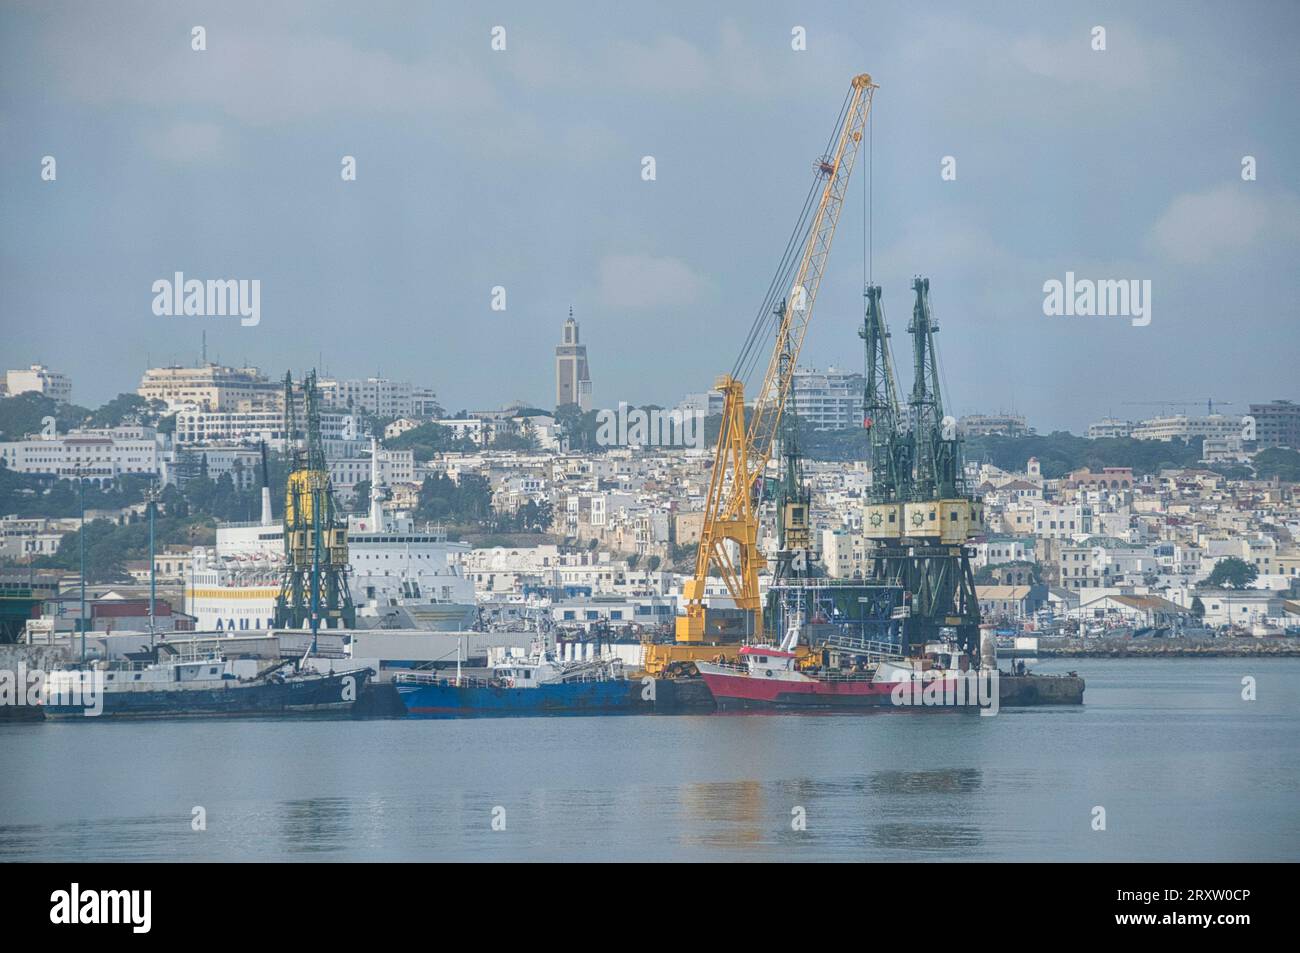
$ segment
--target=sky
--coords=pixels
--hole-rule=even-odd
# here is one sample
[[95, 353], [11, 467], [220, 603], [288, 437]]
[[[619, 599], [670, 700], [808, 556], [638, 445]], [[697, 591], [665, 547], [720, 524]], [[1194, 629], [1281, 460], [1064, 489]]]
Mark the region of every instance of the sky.
[[[861, 370], [862, 291], [869, 274], [881, 286], [896, 353], [904, 357], [913, 275], [928, 275], [949, 413], [1019, 411], [1039, 430], [1082, 429], [1107, 414], [1136, 419], [1171, 409], [1155, 402], [1217, 400], [1229, 414], [1274, 398], [1299, 399], [1300, 171], [1296, 93], [1300, 85], [1300, 5], [1291, 2], [1003, 3], [506, 3], [69, 3], [8, 0], [0, 5], [0, 365], [43, 362], [72, 376], [75, 402], [92, 406], [135, 387], [147, 365], [197, 362], [204, 330], [210, 360], [348, 377], [385, 376], [433, 387], [449, 410], [554, 404], [554, 349], [571, 306], [589, 350], [596, 407], [675, 402], [730, 370], [772, 277], [853, 74], [869, 71], [880, 88], [799, 363]], [[261, 319], [155, 315], [153, 283], [179, 271], [187, 277], [260, 280]], [[1044, 282], [1089, 279], [1150, 281], [1150, 319], [1044, 314]], [[356, 158], [356, 180], [342, 179], [343, 156]], [[207, 49], [193, 50], [193, 27], [203, 26]], [[44, 156], [55, 157], [55, 180], [42, 178]], [[493, 310], [493, 288], [505, 288], [505, 310]], [[504, 27], [505, 50], [493, 50], [493, 28]], [[642, 178], [644, 156], [654, 157], [655, 179]]]

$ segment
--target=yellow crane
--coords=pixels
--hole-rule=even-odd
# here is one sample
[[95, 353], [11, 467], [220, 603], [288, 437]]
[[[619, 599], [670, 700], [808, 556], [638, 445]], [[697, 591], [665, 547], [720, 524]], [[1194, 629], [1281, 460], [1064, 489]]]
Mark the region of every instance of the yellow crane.
[[[684, 613], [676, 619], [676, 646], [648, 646], [646, 670], [654, 675], [666, 670], [670, 662], [706, 656], [705, 645], [713, 641], [707, 621], [705, 595], [710, 569], [718, 571], [738, 609], [752, 614], [754, 633], [763, 630], [758, 576], [766, 561], [758, 549], [758, 507], [764, 475], [770, 460], [804, 340], [877, 84], [865, 73], [854, 77], [826, 154], [816, 163], [814, 184], [771, 289], [747, 344], [747, 351], [760, 339], [768, 303], [776, 303], [777, 331], [764, 378], [746, 423], [743, 375], [747, 352], [743, 350], [733, 373], [718, 378], [715, 387], [724, 395], [724, 407], [705, 507], [694, 576], [683, 584]], [[802, 240], [802, 253], [798, 259], [792, 257]]]

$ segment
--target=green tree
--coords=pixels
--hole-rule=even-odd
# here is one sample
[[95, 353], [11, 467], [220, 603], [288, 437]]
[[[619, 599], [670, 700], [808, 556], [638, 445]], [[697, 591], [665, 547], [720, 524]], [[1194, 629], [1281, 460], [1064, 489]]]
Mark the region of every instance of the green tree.
[[384, 446], [391, 449], [408, 449], [413, 451], [417, 460], [428, 460], [440, 453], [455, 452], [476, 452], [480, 449], [472, 440], [456, 437], [450, 428], [435, 423], [428, 423], [415, 428], [394, 438], [383, 441]]
[[1300, 482], [1300, 451], [1284, 448], [1271, 448], [1257, 453], [1251, 461], [1258, 478], [1266, 480], [1276, 478], [1288, 482]]
[[46, 417], [54, 417], [57, 432], [62, 433], [82, 425], [91, 413], [87, 408], [71, 405], [61, 405], [51, 398], [39, 393], [25, 393], [0, 400], [0, 438], [8, 441], [19, 440], [30, 434], [39, 434], [44, 430]]
[[568, 441], [569, 449], [577, 451], [595, 452], [604, 449], [597, 440], [599, 411], [583, 412], [578, 404], [571, 403], [557, 407], [553, 416]]
[[166, 412], [166, 403], [159, 400], [148, 400], [134, 393], [122, 393], [91, 413], [87, 421], [88, 426], [94, 428], [109, 428], [119, 426], [128, 418], [133, 418], [146, 425], [154, 425]]
[[500, 432], [495, 435], [491, 443], [491, 449], [506, 451], [527, 451], [535, 449], [535, 440], [524, 433], [518, 433]]
[[975, 572], [975, 582], [980, 585], [1001, 584], [1001, 581], [1008, 578], [1008, 572], [1012, 573], [1013, 577], [1025, 574], [1028, 582], [1023, 584], [1032, 584], [1036, 585], [1041, 583], [1041, 566], [1035, 562], [1021, 560], [983, 566]]
[[491, 486], [486, 478], [478, 474], [463, 473], [458, 484], [443, 473], [436, 473], [426, 478], [421, 488], [416, 513], [419, 518], [434, 521], [486, 525], [492, 516], [491, 504], [492, 500]]
[[1225, 557], [1216, 564], [1204, 584], [1209, 588], [1228, 588], [1240, 590], [1250, 587], [1256, 580], [1258, 576], [1258, 570], [1254, 565], [1242, 559], [1235, 557]]

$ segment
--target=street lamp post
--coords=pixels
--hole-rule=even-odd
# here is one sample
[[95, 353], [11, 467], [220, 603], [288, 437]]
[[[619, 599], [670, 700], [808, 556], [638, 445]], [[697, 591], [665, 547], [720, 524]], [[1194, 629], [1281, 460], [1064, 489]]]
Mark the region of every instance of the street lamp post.
[[80, 650], [82, 667], [86, 661], [86, 568], [85, 545], [85, 482], [81, 467], [77, 467], [80, 501], [79, 543], [80, 551], [80, 605], [79, 624], [81, 631], [81, 643]]
[[312, 525], [313, 553], [310, 576], [311, 580], [310, 624], [312, 636], [311, 655], [315, 656], [318, 651], [318, 636], [320, 609], [320, 571], [321, 543], [320, 534], [321, 494], [319, 489], [313, 489], [311, 498], [312, 502]]
[[156, 637], [156, 622], [155, 618], [156, 596], [155, 522], [156, 502], [156, 489], [151, 486], [147, 496], [147, 506], [149, 517], [150, 586], [149, 620], [150, 638], [150, 645], [153, 649]]

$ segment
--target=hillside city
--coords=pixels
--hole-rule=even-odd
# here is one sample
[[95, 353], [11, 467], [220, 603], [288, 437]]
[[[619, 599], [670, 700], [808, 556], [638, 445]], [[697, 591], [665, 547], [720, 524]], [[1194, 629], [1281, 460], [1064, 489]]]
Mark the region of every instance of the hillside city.
[[[365, 515], [374, 504], [448, 536], [452, 556], [481, 606], [542, 605], [558, 627], [633, 635], [668, 630], [696, 558], [722, 403], [719, 392], [690, 393], [668, 408], [595, 408], [586, 348], [571, 314], [555, 350], [555, 406], [448, 411], [430, 386], [389, 379], [321, 377], [320, 429], [335, 497], [344, 511]], [[1258, 637], [1296, 633], [1300, 624], [1300, 403], [1262, 398], [1235, 414], [1170, 405], [1145, 420], [1102, 419], [1082, 434], [1037, 434], [1025, 416], [1009, 413], [968, 414], [955, 422], [964, 446], [966, 485], [985, 502], [985, 531], [970, 542], [981, 616], [999, 625], [1082, 635], [1141, 632]], [[0, 380], [0, 586], [42, 593], [53, 629], [75, 627], [81, 572], [79, 528], [84, 515], [94, 628], [128, 627], [150, 589], [148, 506], [156, 500], [155, 578], [167, 627], [193, 628], [193, 574], [211, 561], [216, 526], [258, 520], [262, 481], [268, 481], [279, 517], [286, 467], [285, 399], [302, 409], [302, 381], [285, 382], [254, 367], [229, 367], [203, 360], [192, 366], [147, 367], [136, 390], [93, 410], [75, 405], [73, 380], [41, 363], [8, 371]], [[870, 577], [872, 543], [863, 532], [862, 505], [872, 479], [863, 433], [863, 373], [839, 369], [800, 369], [795, 376], [792, 406], [812, 502], [813, 574], [844, 581]], [[766, 554], [777, 550], [774, 507], [762, 507], [761, 542]], [[723, 581], [711, 578], [709, 597], [725, 602]]]

